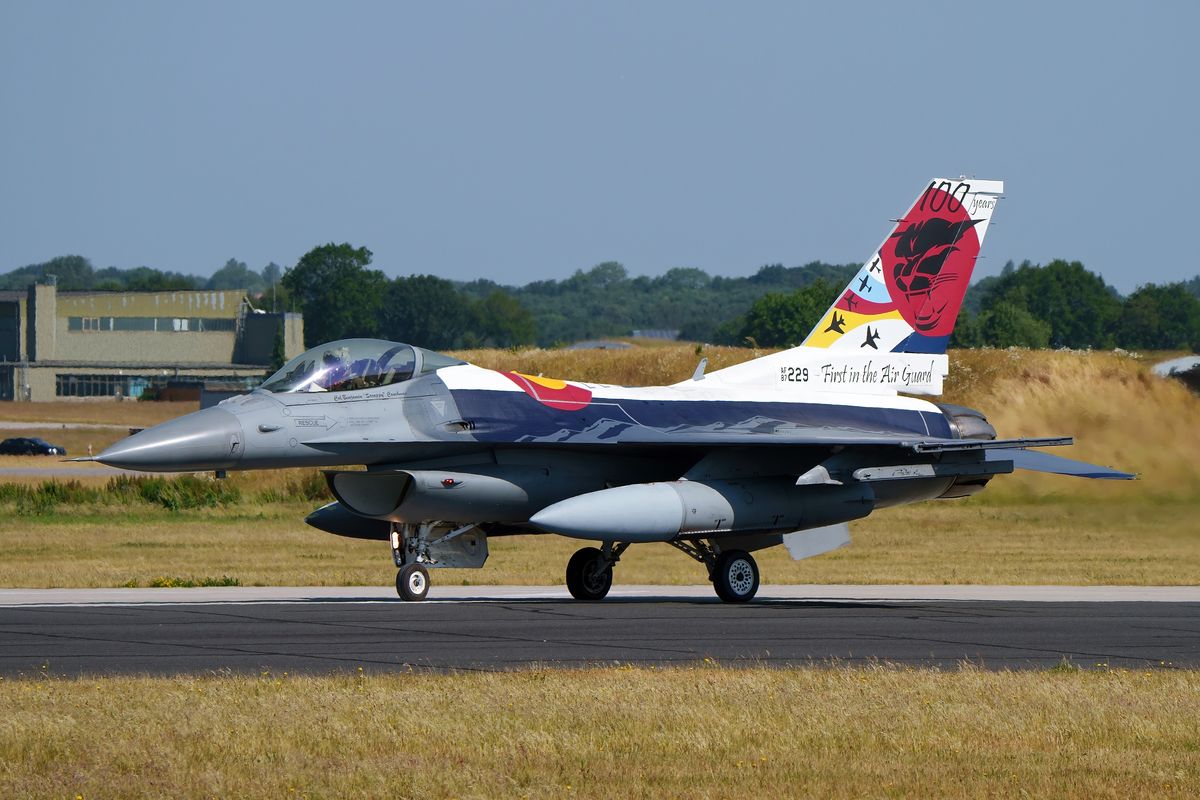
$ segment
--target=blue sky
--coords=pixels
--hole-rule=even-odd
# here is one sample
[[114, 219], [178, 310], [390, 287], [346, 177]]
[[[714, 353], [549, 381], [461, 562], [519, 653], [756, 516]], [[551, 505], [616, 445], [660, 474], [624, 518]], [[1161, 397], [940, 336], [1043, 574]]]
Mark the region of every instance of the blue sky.
[[288, 266], [314, 245], [336, 240], [367, 246], [387, 274], [431, 273], [462, 281], [484, 276], [509, 284], [563, 276], [605, 260], [619, 260], [637, 275], [688, 265], [726, 276], [752, 274], [761, 264], [862, 261], [930, 177], [965, 174], [1007, 182], [976, 276], [998, 272], [1005, 260], [1077, 258], [1125, 292], [1141, 283], [1186, 279], [1199, 273], [1185, 211], [1200, 176], [1200, 76], [1191, 39], [1200, 28], [1200, 3], [1022, 3], [582, 3], [0, 2], [0, 271], [73, 252], [100, 266], [150, 266], [208, 275], [233, 256], [259, 268], [271, 260]]

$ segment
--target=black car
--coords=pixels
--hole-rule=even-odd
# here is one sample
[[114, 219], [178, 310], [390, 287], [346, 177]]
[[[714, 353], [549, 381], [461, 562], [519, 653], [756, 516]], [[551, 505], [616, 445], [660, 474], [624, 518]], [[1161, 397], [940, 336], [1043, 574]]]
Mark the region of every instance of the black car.
[[9, 438], [0, 443], [0, 454], [9, 455], [67, 455], [65, 448], [51, 444], [40, 438]]

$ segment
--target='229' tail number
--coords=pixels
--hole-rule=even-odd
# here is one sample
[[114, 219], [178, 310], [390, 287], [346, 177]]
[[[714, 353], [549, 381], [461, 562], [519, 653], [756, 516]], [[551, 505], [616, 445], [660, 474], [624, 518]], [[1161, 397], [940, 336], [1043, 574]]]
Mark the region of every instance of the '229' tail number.
[[781, 382], [809, 382], [809, 371], [808, 367], [782, 366], [780, 369], [780, 378]]

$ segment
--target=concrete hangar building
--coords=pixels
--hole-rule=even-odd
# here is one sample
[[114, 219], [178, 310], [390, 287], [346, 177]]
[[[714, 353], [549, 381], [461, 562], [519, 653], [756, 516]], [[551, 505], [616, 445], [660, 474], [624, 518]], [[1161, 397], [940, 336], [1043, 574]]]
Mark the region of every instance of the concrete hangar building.
[[270, 362], [278, 333], [282, 330], [285, 359], [303, 352], [303, 322], [300, 313], [263, 313], [252, 308], [243, 291], [83, 292], [58, 292], [52, 276], [32, 286], [25, 292], [0, 293], [0, 400], [39, 401], [96, 398], [138, 398], [148, 391], [218, 382], [247, 390], [261, 381]]

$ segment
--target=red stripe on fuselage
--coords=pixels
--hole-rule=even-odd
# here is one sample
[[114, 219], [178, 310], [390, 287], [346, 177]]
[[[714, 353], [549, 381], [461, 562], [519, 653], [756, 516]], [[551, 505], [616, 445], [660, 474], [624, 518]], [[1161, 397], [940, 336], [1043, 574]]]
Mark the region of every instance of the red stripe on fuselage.
[[570, 411], [576, 411], [586, 407], [590, 404], [592, 397], [591, 391], [585, 388], [566, 383], [562, 388], [554, 388], [546, 386], [526, 376], [517, 373], [507, 372], [500, 372], [521, 388], [532, 398], [545, 405], [559, 410]]

